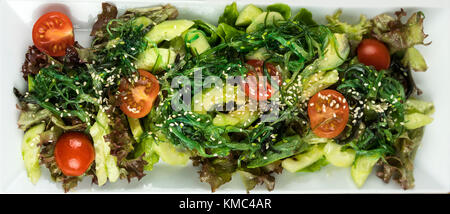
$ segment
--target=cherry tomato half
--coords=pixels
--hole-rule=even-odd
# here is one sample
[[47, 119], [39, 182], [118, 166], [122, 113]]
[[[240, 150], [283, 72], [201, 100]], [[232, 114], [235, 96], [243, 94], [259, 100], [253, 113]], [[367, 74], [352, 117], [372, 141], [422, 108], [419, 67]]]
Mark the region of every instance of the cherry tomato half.
[[66, 48], [74, 45], [74, 37], [73, 26], [71, 21], [65, 14], [58, 12], [50, 12], [41, 16], [36, 22], [33, 27], [32, 36], [34, 44], [38, 49], [52, 56], [65, 56]]
[[91, 141], [88, 136], [80, 132], [67, 132], [60, 136], [55, 146], [54, 153], [55, 160], [59, 168], [60, 168], [64, 175], [71, 176], [79, 176], [83, 174], [90, 166], [94, 159], [95, 155], [94, 148]]
[[[241, 85], [245, 92], [247, 97], [257, 101], [270, 99], [273, 93], [273, 89], [270, 83], [270, 78], [275, 78], [279, 85], [281, 85], [281, 74], [272, 63], [266, 63], [260, 60], [250, 60], [246, 62], [248, 70], [247, 76], [246, 80], [241, 83]], [[263, 71], [264, 63], [267, 70], [270, 77], [264, 76], [264, 69]]]
[[333, 138], [339, 135], [345, 128], [349, 118], [349, 108], [345, 98], [342, 94], [334, 90], [327, 89], [321, 91], [317, 93], [309, 100], [308, 107], [308, 114], [310, 121], [312, 131], [318, 136], [324, 138]]
[[357, 49], [357, 52], [358, 60], [362, 63], [369, 66], [373, 66], [378, 70], [388, 69], [390, 64], [390, 55], [389, 51], [385, 45], [381, 42], [375, 39], [364, 39], [359, 45]]
[[144, 70], [139, 70], [140, 79], [132, 85], [126, 80], [121, 81], [119, 88], [120, 93], [121, 101], [120, 109], [128, 116], [134, 118], [141, 118], [147, 115], [151, 111], [153, 104], [156, 99], [160, 89], [159, 83], [155, 76], [148, 72]]

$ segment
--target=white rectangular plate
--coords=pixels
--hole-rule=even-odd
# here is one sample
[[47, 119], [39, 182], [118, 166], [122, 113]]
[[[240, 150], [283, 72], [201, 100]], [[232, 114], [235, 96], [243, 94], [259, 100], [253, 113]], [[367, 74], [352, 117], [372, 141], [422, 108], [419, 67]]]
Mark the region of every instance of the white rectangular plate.
[[[436, 107], [433, 123], [427, 127], [421, 146], [418, 151], [415, 163], [415, 189], [405, 191], [393, 182], [385, 184], [372, 173], [362, 189], [356, 188], [351, 179], [349, 169], [328, 166], [318, 172], [293, 174], [286, 171], [281, 175], [276, 176], [276, 185], [273, 193], [439, 193], [450, 193], [450, 135], [448, 131], [450, 127], [450, 73], [449, 34], [450, 12], [449, 1], [433, 0], [429, 1], [415, 0], [382, 0], [372, 1], [350, 0], [317, 0], [313, 1], [300, 0], [296, 1], [283, 1], [291, 6], [294, 14], [303, 6], [311, 10], [316, 20], [325, 23], [325, 15], [331, 14], [340, 7], [344, 10], [343, 17], [346, 21], [357, 23], [361, 13], [370, 17], [386, 12], [391, 13], [403, 7], [407, 12], [422, 10], [425, 14], [424, 30], [429, 36], [426, 41], [432, 41], [431, 45], [420, 48], [430, 68], [426, 73], [414, 73], [417, 83], [424, 92], [421, 99], [433, 101]], [[20, 151], [23, 132], [17, 128], [16, 123], [19, 113], [16, 108], [17, 101], [12, 92], [14, 87], [24, 90], [26, 85], [20, 72], [27, 46], [32, 45], [31, 32], [34, 21], [42, 14], [51, 10], [57, 10], [67, 13], [76, 27], [76, 39], [85, 46], [89, 46], [89, 36], [90, 29], [101, 9], [101, 0], [82, 1], [18, 0], [0, 0], [0, 87], [1, 101], [0, 110], [1, 118], [0, 131], [2, 138], [0, 142], [0, 192], [15, 193], [62, 193], [61, 184], [52, 182], [47, 169], [42, 168], [43, 174], [37, 185], [32, 185], [26, 175]], [[189, 164], [185, 167], [175, 167], [160, 163], [140, 181], [134, 180], [129, 184], [125, 181], [106, 185], [100, 188], [90, 183], [91, 178], [87, 178], [76, 188], [75, 193], [95, 192], [160, 193], [210, 193], [209, 184], [199, 182], [197, 170]], [[218, 16], [223, 12], [224, 7], [233, 1], [208, 1], [204, 0], [188, 1], [130, 1], [114, 2], [122, 12], [125, 8], [149, 6], [168, 3], [175, 5], [179, 11], [179, 18], [201, 19], [217, 25]], [[245, 193], [245, 188], [237, 174], [232, 181], [222, 186], [217, 192], [221, 193]], [[263, 7], [272, 2], [258, 0], [250, 1], [237, 1], [239, 10], [249, 2]], [[262, 187], [257, 187], [252, 193], [269, 193]]]

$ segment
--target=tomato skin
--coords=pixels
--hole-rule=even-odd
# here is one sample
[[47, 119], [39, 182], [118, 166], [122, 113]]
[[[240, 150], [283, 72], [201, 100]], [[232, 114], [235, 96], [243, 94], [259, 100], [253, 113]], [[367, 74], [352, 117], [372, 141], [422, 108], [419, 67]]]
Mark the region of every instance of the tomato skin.
[[94, 148], [90, 139], [88, 136], [80, 132], [67, 132], [60, 136], [55, 146], [54, 153], [55, 160], [59, 168], [60, 168], [64, 175], [71, 176], [79, 176], [83, 175], [90, 166], [94, 160], [95, 156]]
[[381, 42], [375, 39], [364, 39], [359, 45], [357, 49], [357, 52], [358, 60], [362, 63], [369, 66], [371, 65], [373, 66], [378, 70], [388, 69], [390, 64], [390, 54], [388, 48]]
[[[273, 93], [273, 89], [270, 83], [270, 78], [264, 75], [263, 67], [265, 63], [265, 65], [269, 75], [273, 77], [277, 77], [278, 85], [281, 85], [281, 75], [274, 65], [270, 63], [266, 63], [260, 60], [250, 60], [245, 63], [250, 66], [247, 75], [246, 81], [241, 83], [241, 85], [248, 98], [259, 101], [264, 101], [270, 99]], [[259, 79], [264, 76], [266, 79]]]
[[65, 14], [58, 12], [50, 12], [41, 16], [35, 23], [33, 27], [32, 36], [34, 45], [41, 51], [51, 56], [65, 56], [66, 48], [74, 45], [74, 37], [73, 26], [71, 21]]
[[138, 119], [143, 117], [147, 115], [151, 110], [159, 92], [160, 88], [159, 82], [154, 75], [144, 70], [139, 70], [140, 79], [132, 85], [126, 80], [122, 80], [119, 89], [121, 101], [120, 108], [127, 116]]
[[345, 128], [349, 118], [349, 109], [348, 104], [344, 96], [340, 93], [334, 90], [329, 89], [325, 89], [317, 93], [309, 100], [308, 107], [308, 114], [310, 121], [312, 131], [318, 136], [324, 138], [333, 138], [338, 136]]

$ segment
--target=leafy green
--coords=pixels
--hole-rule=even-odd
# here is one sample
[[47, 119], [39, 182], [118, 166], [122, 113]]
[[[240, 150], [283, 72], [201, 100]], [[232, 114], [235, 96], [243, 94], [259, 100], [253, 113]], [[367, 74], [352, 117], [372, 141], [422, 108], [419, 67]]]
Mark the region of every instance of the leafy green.
[[312, 15], [312, 13], [308, 10], [304, 8], [301, 8], [299, 12], [294, 16], [292, 20], [295, 21], [303, 23], [304, 25], [313, 26], [318, 24], [313, 20]]
[[395, 143], [396, 151], [395, 155], [388, 156], [378, 162], [378, 164], [380, 167], [377, 172], [377, 176], [385, 182], [388, 183], [392, 179], [396, 181], [404, 189], [410, 189], [414, 187], [414, 178], [413, 174], [414, 164], [413, 164], [416, 152], [419, 146], [423, 135], [424, 127], [416, 129], [407, 131], [402, 134]]
[[360, 64], [356, 64], [344, 70], [342, 81], [337, 88], [347, 99], [350, 106], [356, 110], [350, 116], [349, 121], [352, 122], [353, 130], [357, 131], [361, 124], [365, 127], [362, 131], [358, 139], [353, 139], [351, 145], [358, 154], [367, 153], [371, 153], [390, 154], [394, 153], [393, 144], [404, 130], [403, 121], [404, 123], [405, 108], [403, 102], [405, 102], [405, 95], [403, 86], [396, 80], [383, 71], [377, 71], [367, 66]]
[[239, 16], [239, 11], [238, 13], [236, 2], [234, 2], [231, 4], [226, 6], [223, 13], [219, 18], [218, 23], [223, 23], [227, 24], [231, 26], [234, 26], [235, 23], [238, 16]]
[[230, 42], [236, 37], [242, 35], [244, 32], [237, 29], [225, 23], [220, 23], [217, 28], [217, 33], [218, 35], [223, 41]]
[[412, 47], [419, 44], [425, 44], [424, 40], [427, 36], [423, 31], [423, 26], [424, 14], [420, 12], [413, 13], [407, 21], [406, 23], [401, 22], [401, 18], [407, 15], [403, 10], [395, 12], [396, 18], [394, 18], [386, 14], [382, 14], [375, 17], [372, 22], [374, 26], [373, 31], [373, 36], [379, 40], [389, 45], [390, 50], [392, 53]]
[[33, 184], [36, 184], [40, 177], [41, 173], [39, 163], [39, 156], [40, 152], [39, 149], [40, 135], [45, 129], [45, 123], [40, 124], [36, 125], [29, 129], [24, 135], [22, 145], [22, 155], [25, 166], [27, 173], [27, 175]]
[[274, 3], [276, 4], [272, 4], [268, 6], [267, 7], [267, 11], [272, 11], [280, 13], [284, 18], [286, 20], [288, 20], [291, 16], [291, 9], [288, 5], [281, 3]]
[[326, 16], [326, 18], [329, 23], [328, 25], [333, 32], [341, 33], [345, 33], [351, 41], [352, 40], [356, 41], [358, 42], [362, 40], [363, 36], [369, 33], [371, 29], [372, 25], [370, 21], [363, 15], [360, 16], [360, 19], [358, 24], [354, 25], [349, 24], [345, 22], [340, 21], [340, 17], [343, 11], [339, 9], [339, 10], [335, 12], [332, 16]]

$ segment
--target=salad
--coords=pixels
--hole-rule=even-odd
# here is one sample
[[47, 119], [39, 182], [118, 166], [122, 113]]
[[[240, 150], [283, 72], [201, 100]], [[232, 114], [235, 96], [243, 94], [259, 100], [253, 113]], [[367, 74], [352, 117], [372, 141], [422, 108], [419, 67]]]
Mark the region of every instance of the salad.
[[381, 14], [370, 19], [363, 15], [354, 24], [341, 21], [341, 9], [326, 17], [327, 23], [316, 23], [311, 12], [304, 8], [294, 13], [288, 5], [280, 3], [269, 5], [264, 9], [249, 3], [239, 11], [235, 2], [226, 6], [216, 25], [199, 19], [195, 20], [177, 19], [179, 11], [172, 5], [128, 9], [120, 16], [114, 4], [102, 3], [102, 10], [91, 30], [92, 41], [90, 47], [82, 47], [76, 40], [73, 24], [65, 14], [58, 12], [45, 13], [35, 22], [32, 33], [33, 45], [28, 48], [22, 68], [23, 77], [29, 87], [24, 93], [14, 88], [20, 112], [18, 127], [23, 130], [22, 155], [29, 180], [34, 184], [40, 179], [42, 165], [48, 169], [54, 181], [61, 183], [66, 192], [76, 187], [79, 181], [88, 177], [98, 186], [121, 179], [139, 180], [147, 174], [151, 174], [153, 166], [161, 161], [171, 165], [198, 165], [200, 181], [209, 184], [212, 192], [232, 179], [232, 174], [239, 173], [248, 192], [258, 185], [265, 185], [269, 191], [275, 188], [275, 173], [310, 173], [321, 170], [325, 166], [351, 168], [351, 176], [357, 187], [362, 186], [373, 169], [384, 182], [395, 180], [404, 189], [414, 188], [414, 157], [423, 135], [425, 126], [432, 122], [433, 104], [419, 99], [422, 92], [415, 83], [412, 73], [427, 71], [427, 64], [416, 46], [429, 44], [424, 41], [427, 36], [423, 31], [424, 14], [420, 11], [408, 15], [402, 8], [393, 15]]

